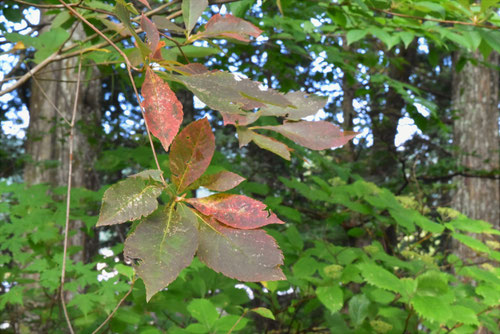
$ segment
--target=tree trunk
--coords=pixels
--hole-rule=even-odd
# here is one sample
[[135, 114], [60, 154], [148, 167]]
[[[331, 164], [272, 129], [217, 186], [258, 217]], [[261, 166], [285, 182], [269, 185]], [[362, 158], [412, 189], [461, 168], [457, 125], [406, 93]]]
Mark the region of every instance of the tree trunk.
[[[491, 171], [499, 168], [499, 128], [498, 124], [499, 114], [498, 103], [499, 75], [496, 69], [474, 64], [468, 62], [460, 72], [455, 71], [453, 79], [453, 108], [456, 113], [457, 118], [454, 124], [454, 142], [459, 152], [457, 156], [460, 167], [468, 169], [473, 173], [477, 171]], [[473, 219], [484, 220], [494, 225], [496, 229], [500, 229], [500, 180], [474, 177], [457, 177], [457, 189], [452, 201], [452, 207]], [[470, 259], [474, 257], [474, 252], [459, 243], [457, 249], [462, 259]], [[499, 57], [497, 53], [493, 53], [487, 61], [494, 65], [498, 64]], [[470, 56], [479, 62], [484, 59], [480, 53], [476, 52]], [[454, 60], [458, 60], [458, 54]]]
[[[54, 186], [63, 186], [67, 185], [69, 162], [69, 133], [70, 129], [68, 124], [71, 120], [74, 103], [76, 96], [78, 58], [70, 58], [50, 65], [32, 80], [32, 92], [29, 106], [30, 120], [26, 145], [26, 152], [30, 158], [25, 167], [24, 175], [25, 183], [29, 185], [40, 183], [48, 183]], [[84, 67], [82, 71], [74, 135], [74, 144], [72, 182], [72, 187], [84, 187], [95, 191], [99, 186], [97, 176], [93, 169], [99, 146], [96, 140], [100, 128], [101, 110], [101, 85], [97, 69], [90, 67]], [[70, 246], [81, 246], [85, 251], [85, 233], [79, 230], [83, 227], [83, 222], [72, 222], [70, 229], [78, 231], [70, 239]], [[73, 34], [73, 40], [82, 40], [85, 35], [80, 25]], [[72, 257], [74, 261], [86, 261], [84, 250]], [[90, 75], [86, 75], [85, 71], [92, 71]]]

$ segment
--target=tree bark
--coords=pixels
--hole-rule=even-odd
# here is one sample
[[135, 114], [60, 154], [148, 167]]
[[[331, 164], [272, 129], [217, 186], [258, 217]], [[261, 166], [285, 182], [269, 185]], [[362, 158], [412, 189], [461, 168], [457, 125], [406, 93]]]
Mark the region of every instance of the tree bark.
[[[454, 71], [453, 78], [453, 90], [452, 105], [457, 117], [454, 124], [454, 143], [458, 149], [457, 159], [460, 167], [469, 169], [473, 171], [491, 171], [499, 168], [499, 111], [498, 107], [499, 99], [499, 75], [497, 70], [480, 64], [476, 65], [468, 62], [461, 71]], [[482, 178], [464, 177], [457, 177], [457, 188], [452, 200], [452, 207], [473, 219], [483, 220], [493, 224], [495, 229], [500, 229], [500, 180]], [[470, 249], [463, 245], [459, 244], [455, 246], [461, 259], [471, 259], [476, 256]], [[487, 61], [494, 65], [498, 64], [499, 57], [497, 53], [492, 53]], [[469, 55], [479, 62], [483, 61], [483, 56], [478, 52]], [[458, 61], [460, 55], [456, 54], [454, 61]], [[484, 241], [484, 235], [476, 236]]]
[[[24, 169], [24, 179], [27, 186], [42, 183], [48, 183], [54, 186], [66, 186], [68, 177], [69, 157], [68, 145], [70, 128], [66, 121], [70, 123], [75, 99], [78, 98], [78, 104], [75, 123], [72, 183], [72, 187], [84, 187], [88, 189], [96, 190], [99, 186], [98, 179], [93, 167], [98, 152], [99, 144], [97, 135], [100, 131], [101, 107], [101, 82], [98, 76], [97, 68], [85, 66], [82, 70], [79, 97], [76, 96], [78, 58], [71, 58], [52, 64], [32, 79], [31, 97], [29, 106], [30, 118], [26, 144], [26, 152], [29, 157]], [[85, 251], [86, 235], [82, 230], [83, 222], [73, 221], [69, 227], [77, 232], [69, 240], [70, 246], [81, 246], [83, 250], [72, 257], [74, 261], [89, 261]], [[81, 41], [85, 35], [83, 30], [81, 26], [75, 29], [72, 39]]]

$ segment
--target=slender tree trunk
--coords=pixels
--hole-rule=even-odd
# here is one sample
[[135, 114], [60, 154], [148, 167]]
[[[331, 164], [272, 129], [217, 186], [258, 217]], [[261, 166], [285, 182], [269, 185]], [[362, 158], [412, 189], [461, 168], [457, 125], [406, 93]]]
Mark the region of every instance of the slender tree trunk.
[[[458, 149], [458, 162], [461, 167], [476, 171], [491, 171], [500, 168], [499, 159], [499, 105], [499, 75], [496, 69], [468, 62], [460, 72], [455, 71], [453, 79], [453, 108], [456, 113], [457, 118], [454, 124], [454, 143]], [[457, 180], [457, 189], [452, 201], [452, 206], [459, 211], [473, 219], [483, 220], [493, 224], [496, 229], [500, 229], [500, 180], [482, 178], [460, 177]], [[462, 259], [471, 259], [476, 256], [470, 249], [458, 243], [457, 250]], [[487, 61], [494, 65], [498, 64], [499, 57], [497, 53], [493, 53]], [[479, 62], [483, 61], [483, 56], [477, 52], [470, 56]], [[485, 236], [476, 236], [483, 239]], [[461, 55], [456, 54], [456, 59]]]

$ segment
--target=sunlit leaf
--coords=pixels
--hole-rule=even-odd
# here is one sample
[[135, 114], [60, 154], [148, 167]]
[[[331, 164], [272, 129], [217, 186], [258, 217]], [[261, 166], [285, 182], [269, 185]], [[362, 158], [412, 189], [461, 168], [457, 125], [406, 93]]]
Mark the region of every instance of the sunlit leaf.
[[153, 214], [142, 221], [135, 230], [125, 241], [124, 254], [127, 258], [135, 260], [134, 268], [145, 283], [148, 302], [153, 295], [164, 288], [176, 278], [182, 269], [190, 264], [196, 251], [198, 243], [197, 217], [187, 208], [179, 203], [177, 209], [173, 206], [161, 208]]
[[172, 173], [172, 180], [177, 186], [178, 192], [184, 189], [201, 176], [209, 165], [215, 150], [215, 139], [209, 123], [207, 119], [203, 118], [190, 124], [183, 130], [179, 134], [175, 139], [172, 145], [170, 159], [170, 169]]
[[279, 266], [283, 264], [283, 256], [277, 245], [275, 240], [263, 230], [243, 230], [226, 227], [213, 219], [206, 218], [205, 223], [200, 223], [198, 256], [201, 261], [214, 270], [223, 274], [229, 277], [244, 281], [265, 281], [282, 280], [286, 279]]
[[273, 320], [275, 320], [275, 316], [273, 315], [272, 311], [267, 308], [261, 307], [257, 307], [259, 308], [254, 308], [249, 311], [251, 311], [256, 313], [262, 316], [263, 317]]
[[287, 106], [292, 105], [282, 94], [272, 89], [264, 89], [259, 82], [255, 82], [228, 72], [217, 71], [215, 72], [207, 72], [199, 74], [189, 75], [172, 75], [168, 78], [174, 80], [181, 82], [199, 98], [204, 103], [209, 107], [215, 110], [222, 112], [243, 115], [245, 114], [244, 110], [251, 110], [269, 105]]
[[270, 105], [263, 108], [259, 111], [259, 116], [279, 116], [284, 117], [290, 120], [299, 120], [308, 116], [315, 115], [320, 109], [324, 108], [327, 102], [327, 98], [314, 95], [310, 95], [300, 91], [292, 92], [285, 95], [288, 101], [290, 101], [293, 106], [282, 107]]
[[223, 194], [217, 194], [203, 198], [193, 198], [185, 200], [195, 207], [199, 211], [205, 215], [212, 216], [224, 224], [239, 229], [255, 229], [270, 224], [284, 224], [275, 214], [267, 210], [265, 204], [243, 195]]
[[162, 187], [157, 183], [141, 177], [130, 177], [115, 184], [108, 188], [104, 194], [99, 218], [97, 224], [99, 226], [118, 224], [144, 217], [155, 211], [158, 206], [157, 197], [162, 193]]
[[287, 160], [290, 160], [290, 151], [292, 151], [287, 145], [273, 138], [262, 135], [243, 127], [238, 127], [237, 130], [240, 148], [246, 145], [252, 141], [261, 148], [267, 150], [276, 154]]
[[152, 134], [160, 140], [165, 150], [168, 151], [170, 145], [178, 131], [183, 118], [182, 105], [166, 82], [165, 82], [150, 69], [146, 69], [146, 77], [142, 87], [142, 93], [144, 100], [142, 104], [145, 110], [145, 119]]
[[263, 32], [261, 30], [249, 22], [229, 14], [222, 16], [217, 14], [212, 16], [205, 26], [205, 31], [198, 34], [201, 38], [212, 37], [225, 37], [247, 42], [249, 41], [249, 36], [257, 37]]
[[343, 292], [339, 285], [335, 285], [331, 286], [318, 287], [316, 290], [316, 294], [320, 302], [328, 308], [332, 313], [337, 312], [342, 308], [343, 304]]
[[152, 17], [152, 19], [158, 29], [162, 29], [171, 31], [176, 32], [182, 32], [185, 30], [184, 29], [180, 27], [173, 22], [171, 21], [167, 18], [164, 16], [156, 15]]
[[226, 191], [232, 189], [238, 185], [246, 179], [237, 174], [227, 171], [222, 171], [216, 174], [212, 174], [202, 177], [200, 180], [200, 185], [210, 190], [222, 192], [222, 191]]
[[348, 131], [342, 132], [339, 127], [325, 121], [317, 121], [313, 122], [305, 121], [299, 121], [297, 122], [285, 122], [284, 124], [275, 126], [264, 126], [256, 127], [254, 128], [272, 130], [278, 132], [300, 145], [315, 150], [321, 150], [329, 148], [342, 146], [357, 135], [357, 133]]
[[207, 8], [208, 4], [208, 0], [182, 0], [182, 9], [183, 17], [186, 29], [189, 33], [194, 27], [198, 19], [202, 14], [205, 9]]
[[250, 124], [254, 122], [259, 118], [259, 114], [257, 113], [247, 112], [243, 114], [238, 114], [221, 112], [222, 117], [223, 119], [224, 125], [246, 125]]

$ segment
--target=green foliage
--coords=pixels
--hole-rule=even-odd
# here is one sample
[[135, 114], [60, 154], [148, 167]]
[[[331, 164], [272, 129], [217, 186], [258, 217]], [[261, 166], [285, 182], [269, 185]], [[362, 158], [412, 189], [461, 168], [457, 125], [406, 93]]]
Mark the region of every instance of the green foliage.
[[[142, 68], [142, 102], [147, 127], [169, 155], [159, 155], [158, 166], [144, 148], [120, 148], [103, 153], [96, 167], [115, 182], [118, 174], [132, 175], [97, 192], [72, 188], [70, 220], [83, 222], [82, 228], [90, 239], [97, 234], [111, 255], [106, 257], [95, 252], [87, 263], [69, 261], [66, 268], [69, 316], [78, 332], [89, 332], [101, 324], [128, 291], [132, 291], [108, 324], [110, 332], [129, 333], [327, 332], [360, 333], [474, 332], [482, 326], [498, 334], [500, 295], [499, 246], [495, 241], [483, 242], [468, 232], [491, 236], [500, 234], [487, 222], [473, 220], [443, 207], [436, 208], [422, 200], [421, 192], [400, 196], [357, 175], [355, 162], [343, 167], [335, 154], [311, 152], [295, 145], [318, 150], [344, 145], [356, 135], [325, 121], [302, 121], [326, 106], [327, 98], [300, 92], [297, 79], [282, 80], [280, 88], [298, 91], [284, 94], [228, 72], [211, 70], [198, 63], [179, 64], [186, 57], [202, 57], [220, 52], [214, 37], [246, 42], [263, 31], [243, 18], [253, 4], [249, 0], [230, 4], [234, 15], [213, 15], [201, 29], [195, 29], [209, 2], [186, 0], [172, 8], [183, 11], [182, 22], [158, 16], [151, 21], [125, 0], [111, 4], [103, 1], [83, 1], [87, 7], [114, 12], [120, 24], [81, 6], [81, 16], [90, 20], [111, 38], [119, 34], [128, 41], [115, 44], [128, 55], [132, 66]], [[393, 90], [408, 102], [407, 109], [422, 130], [443, 126], [436, 103], [424, 99], [422, 90], [386, 75], [388, 59], [374, 53], [347, 52], [348, 47], [363, 51], [375, 45], [385, 52], [407, 49], [418, 38], [425, 37], [431, 48], [479, 50], [485, 57], [498, 48], [499, 32], [485, 27], [483, 23], [498, 25], [495, 2], [483, 1], [480, 5], [462, 1], [363, 1], [318, 2], [276, 1], [283, 15], [264, 13], [261, 28], [275, 27], [266, 37], [279, 41], [288, 54], [269, 61], [264, 75], [297, 78], [295, 67], [316, 52], [324, 52], [329, 61], [340, 66], [347, 81], [367, 81], [354, 94], [373, 100], [380, 99], [380, 91]], [[27, 310], [53, 334], [67, 331], [58, 301], [63, 253], [61, 233], [65, 216], [64, 189], [51, 189], [47, 184], [25, 188], [23, 183], [0, 182], [0, 275], [4, 289], [0, 293], [0, 321], [8, 321]], [[125, 60], [111, 47], [100, 48], [101, 36], [77, 43], [73, 47], [62, 48], [70, 33], [62, 27], [76, 19], [60, 9], [49, 30], [35, 37], [14, 33], [3, 34], [8, 41], [33, 52], [33, 62], [40, 63], [51, 56], [75, 52], [101, 66]], [[223, 147], [226, 161], [238, 174], [226, 170], [213, 161], [216, 144], [212, 126], [219, 121], [235, 127], [242, 152], [237, 159]], [[180, 129], [185, 113], [171, 87], [181, 84], [211, 109], [219, 112], [212, 125], [204, 117]], [[443, 245], [458, 242], [474, 251], [481, 262], [463, 262]], [[278, 165], [274, 156], [262, 151], [253, 156], [251, 143], [289, 161], [281, 171], [268, 176], [259, 165]], [[240, 158], [247, 163], [259, 156], [252, 178], [233, 162]], [[9, 20], [20, 21], [19, 8], [7, 2], [1, 9]], [[416, 100], [431, 111], [428, 119], [412, 109]], [[191, 197], [201, 187], [220, 193], [201, 198]], [[323, 45], [324, 36], [340, 36], [342, 41]], [[130, 231], [118, 224], [134, 221]], [[465, 22], [474, 24], [449, 26], [450, 22]], [[362, 74], [357, 64], [372, 70]], [[69, 248], [70, 257], [82, 250]], [[322, 24], [312, 24], [311, 17]], [[132, 48], [131, 35], [137, 48]]]

